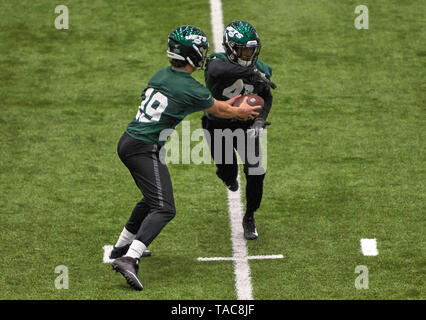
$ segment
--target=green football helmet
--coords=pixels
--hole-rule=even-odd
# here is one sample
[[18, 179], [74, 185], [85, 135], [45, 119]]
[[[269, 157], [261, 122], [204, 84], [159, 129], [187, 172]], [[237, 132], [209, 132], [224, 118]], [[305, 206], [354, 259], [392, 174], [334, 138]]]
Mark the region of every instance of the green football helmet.
[[247, 67], [253, 66], [256, 62], [261, 48], [261, 42], [255, 29], [251, 24], [245, 21], [237, 20], [232, 22], [225, 28], [223, 38], [223, 46], [229, 60], [234, 63]]
[[167, 54], [170, 59], [188, 62], [193, 67], [197, 69], [202, 69], [204, 65], [209, 47], [208, 39], [207, 38], [202, 30], [196, 27], [188, 25], [184, 25], [177, 28], [170, 33], [168, 37], [168, 47]]

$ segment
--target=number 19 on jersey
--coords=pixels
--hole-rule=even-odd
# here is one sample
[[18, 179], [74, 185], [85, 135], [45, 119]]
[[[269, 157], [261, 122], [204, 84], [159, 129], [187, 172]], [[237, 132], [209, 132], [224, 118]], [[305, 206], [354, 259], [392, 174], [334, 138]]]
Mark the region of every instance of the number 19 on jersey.
[[136, 120], [140, 122], [158, 122], [162, 114], [166, 108], [168, 104], [168, 100], [166, 96], [165, 96], [160, 92], [156, 91], [152, 88], [148, 88], [145, 92], [145, 97], [142, 101], [139, 107], [138, 112], [136, 116]]

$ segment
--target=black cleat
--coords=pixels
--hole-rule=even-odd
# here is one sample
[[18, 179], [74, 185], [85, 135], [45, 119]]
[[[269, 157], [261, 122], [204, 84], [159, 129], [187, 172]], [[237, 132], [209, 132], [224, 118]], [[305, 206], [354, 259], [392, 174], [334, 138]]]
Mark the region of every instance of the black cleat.
[[110, 254], [109, 258], [111, 259], [115, 259], [120, 257], [126, 254], [130, 246], [130, 244], [127, 244], [127, 245], [119, 247], [113, 246], [113, 248]]
[[[117, 247], [113, 246], [113, 248], [111, 252], [109, 258], [111, 259], [115, 259], [124, 256], [127, 252], [130, 246], [130, 244], [127, 244], [127, 245], [119, 247]], [[142, 257], [147, 257], [151, 256], [151, 254], [150, 250], [147, 249], [143, 252]]]
[[239, 187], [239, 185], [237, 179], [235, 181], [228, 185], [226, 185], [229, 190], [233, 192], [237, 191]]
[[134, 289], [139, 291], [143, 290], [143, 287], [137, 276], [138, 272], [138, 260], [132, 257], [124, 256], [125, 257], [120, 257], [116, 259], [112, 262], [112, 267], [116, 272], [120, 272], [124, 277], [129, 285]]
[[254, 240], [258, 238], [258, 236], [257, 229], [256, 229], [254, 216], [249, 216], [251, 217], [244, 216], [242, 225], [243, 225], [244, 232], [244, 236], [246, 240]]

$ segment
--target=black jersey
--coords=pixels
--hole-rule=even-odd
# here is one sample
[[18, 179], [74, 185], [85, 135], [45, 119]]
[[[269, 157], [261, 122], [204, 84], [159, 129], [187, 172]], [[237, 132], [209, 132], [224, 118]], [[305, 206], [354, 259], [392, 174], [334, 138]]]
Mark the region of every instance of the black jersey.
[[[272, 76], [272, 69], [268, 64], [258, 59], [253, 68], [244, 67], [230, 62], [224, 52], [210, 54], [206, 64], [206, 69], [204, 73], [207, 88], [211, 91], [214, 98], [218, 100], [227, 100], [237, 95], [253, 93], [257, 94], [264, 99], [265, 104], [259, 116], [266, 120], [272, 104], [272, 96], [269, 88], [266, 87], [264, 83], [255, 80], [253, 76], [253, 69], [257, 69], [269, 78]], [[214, 120], [233, 121], [228, 119], [218, 118], [206, 113], [207, 118]]]

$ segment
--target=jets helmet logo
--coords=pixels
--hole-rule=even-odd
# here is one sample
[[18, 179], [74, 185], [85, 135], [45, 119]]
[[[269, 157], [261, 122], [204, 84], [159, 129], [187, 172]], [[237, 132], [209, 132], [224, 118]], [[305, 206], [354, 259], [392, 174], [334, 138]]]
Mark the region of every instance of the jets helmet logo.
[[185, 39], [189, 40], [193, 40], [194, 43], [198, 45], [199, 45], [203, 42], [207, 42], [207, 38], [204, 36], [192, 34], [192, 35], [185, 36]]
[[231, 38], [235, 36], [240, 39], [244, 36], [238, 31], [231, 26], [228, 26], [226, 29], [228, 33], [228, 34]]

